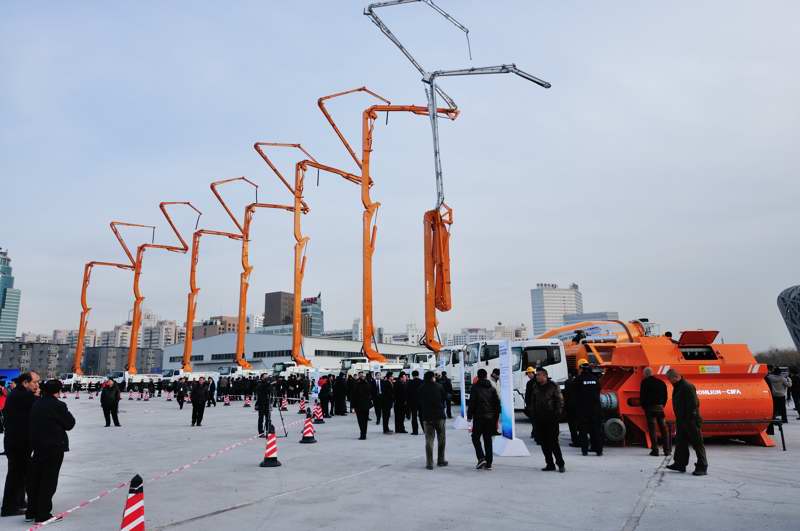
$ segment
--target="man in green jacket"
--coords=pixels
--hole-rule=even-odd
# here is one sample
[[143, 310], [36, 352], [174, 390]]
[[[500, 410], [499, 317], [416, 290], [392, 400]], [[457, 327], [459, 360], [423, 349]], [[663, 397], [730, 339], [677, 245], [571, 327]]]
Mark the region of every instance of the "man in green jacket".
[[673, 463], [665, 468], [680, 472], [685, 472], [689, 461], [689, 444], [694, 449], [697, 459], [693, 475], [698, 476], [707, 475], [707, 469], [708, 465], [701, 431], [702, 421], [699, 410], [699, 402], [695, 386], [686, 380], [674, 369], [670, 369], [667, 373], [667, 377], [673, 385], [672, 404], [676, 420], [676, 433], [674, 457]]

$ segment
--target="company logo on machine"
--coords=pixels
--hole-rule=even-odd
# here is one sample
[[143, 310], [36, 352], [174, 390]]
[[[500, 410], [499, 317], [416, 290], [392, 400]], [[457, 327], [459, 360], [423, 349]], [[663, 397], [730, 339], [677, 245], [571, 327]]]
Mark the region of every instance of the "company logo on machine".
[[705, 389], [697, 390], [697, 396], [719, 396], [726, 395], [733, 396], [742, 395], [741, 389], [736, 388], [731, 389]]
[[719, 374], [720, 372], [720, 366], [716, 365], [709, 366], [705, 366], [701, 365], [698, 369], [700, 374]]

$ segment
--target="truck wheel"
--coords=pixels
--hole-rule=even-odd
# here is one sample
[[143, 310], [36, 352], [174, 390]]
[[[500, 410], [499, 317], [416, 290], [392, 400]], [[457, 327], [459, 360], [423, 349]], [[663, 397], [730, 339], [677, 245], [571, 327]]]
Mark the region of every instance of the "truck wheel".
[[626, 433], [626, 428], [624, 422], [618, 418], [610, 418], [605, 421], [603, 428], [606, 440], [617, 443], [624, 440]]

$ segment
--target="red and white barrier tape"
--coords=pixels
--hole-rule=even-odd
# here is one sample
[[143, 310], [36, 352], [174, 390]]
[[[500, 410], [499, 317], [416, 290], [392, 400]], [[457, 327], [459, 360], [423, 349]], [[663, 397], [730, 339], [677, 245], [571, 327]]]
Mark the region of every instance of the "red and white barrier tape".
[[[154, 482], [168, 477], [190, 468], [193, 466], [217, 457], [222, 454], [248, 443], [258, 439], [258, 434], [234, 443], [184, 465], [156, 475], [146, 482]], [[87, 500], [83, 501], [77, 505], [69, 509], [55, 515], [50, 519], [42, 523], [36, 524], [28, 529], [28, 531], [34, 531], [64, 518], [70, 514], [99, 500], [118, 490], [127, 487], [129, 483], [123, 482], [110, 488]], [[304, 419], [287, 424], [286, 428], [303, 423]]]

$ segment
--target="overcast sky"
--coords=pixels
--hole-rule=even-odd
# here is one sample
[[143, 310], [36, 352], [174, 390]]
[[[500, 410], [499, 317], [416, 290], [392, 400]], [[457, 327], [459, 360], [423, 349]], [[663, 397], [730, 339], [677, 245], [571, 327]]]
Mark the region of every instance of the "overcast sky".
[[[451, 79], [441, 82], [463, 111], [457, 121], [440, 123], [446, 199], [456, 213], [452, 234], [453, 310], [440, 316], [443, 331], [502, 322], [531, 325], [529, 290], [538, 282], [579, 283], [586, 311], [616, 310], [624, 320], [645, 316], [669, 329], [720, 329], [726, 342], [748, 342], [754, 350], [792, 344], [774, 302], [779, 291], [800, 281], [800, 248], [797, 243], [800, 153], [800, 70], [800, 5], [793, 1], [574, 2], [441, 0], [440, 5], [470, 28], [473, 62], [469, 62], [464, 36], [423, 4], [383, 10], [385, 20], [428, 69], [512, 63], [552, 83], [550, 91], [511, 76]], [[158, 225], [157, 241], [172, 243], [156, 205], [163, 200], [190, 200], [204, 212], [200, 226], [221, 231], [235, 228], [208, 191], [210, 181], [244, 174], [260, 184], [259, 200], [289, 203], [290, 198], [251, 147], [255, 140], [303, 143], [318, 160], [352, 170], [352, 163], [315, 105], [319, 96], [365, 84], [399, 105], [425, 102], [419, 74], [362, 13], [365, 1], [308, 1], [284, 2], [3, 2], [0, 12], [0, 247], [9, 248], [17, 287], [23, 291], [19, 332], [78, 327], [82, 268], [85, 261], [124, 259], [107, 225], [112, 219]], [[389, 331], [401, 331], [408, 321], [423, 326], [422, 213], [436, 203], [429, 124], [425, 117], [397, 114], [375, 126], [373, 197], [382, 203], [375, 261], [375, 321]], [[348, 327], [361, 312], [361, 207], [357, 187], [334, 176], [310, 174], [305, 191], [312, 211], [303, 222], [311, 241], [304, 294], [323, 292], [326, 328]], [[290, 215], [259, 210], [254, 219], [249, 312], [263, 311], [263, 292], [291, 289], [292, 244]], [[228, 239], [204, 238], [199, 266], [199, 317], [237, 313], [239, 246]], [[148, 250], [141, 283], [146, 305], [164, 318], [185, 320], [189, 256]], [[121, 270], [97, 269], [92, 279], [90, 327], [102, 330], [124, 320], [132, 303], [131, 274]], [[360, 144], [360, 115], [371, 99], [353, 96], [330, 105], [353, 143]], [[238, 213], [254, 195], [241, 186], [225, 192]], [[175, 215], [186, 235], [195, 228], [191, 214]], [[149, 240], [147, 231], [125, 231], [133, 245]], [[295, 159], [287, 154], [278, 158], [288, 175]]]

